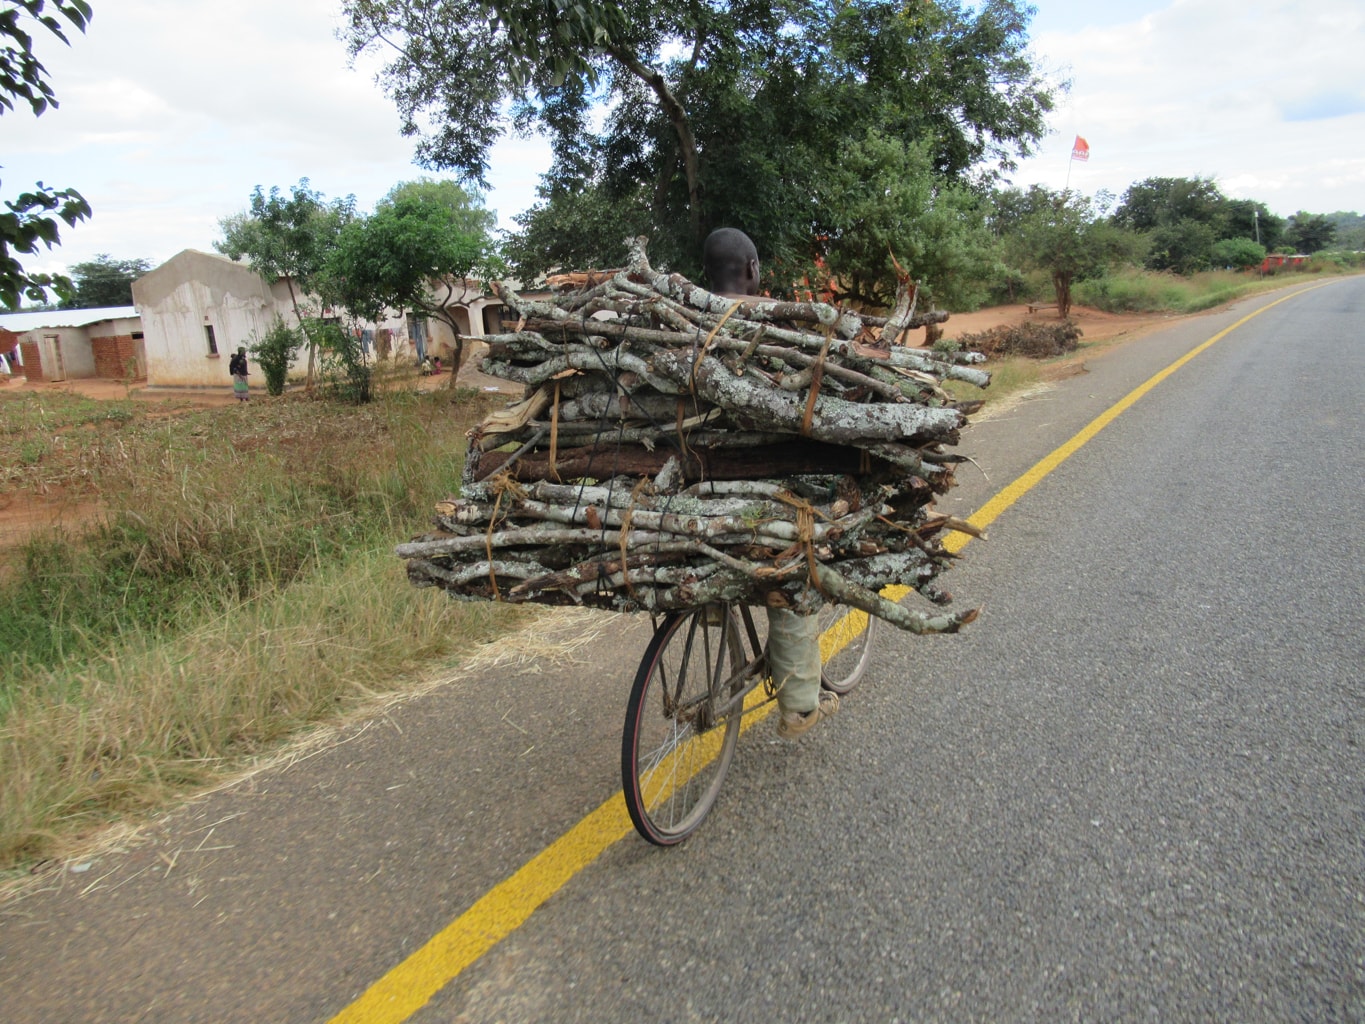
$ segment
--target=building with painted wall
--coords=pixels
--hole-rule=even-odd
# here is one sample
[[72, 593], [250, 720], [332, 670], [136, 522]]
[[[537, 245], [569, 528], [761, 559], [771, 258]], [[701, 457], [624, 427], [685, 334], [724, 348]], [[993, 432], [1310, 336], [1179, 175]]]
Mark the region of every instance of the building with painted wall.
[[[213, 254], [187, 249], [132, 283], [133, 297], [142, 316], [148, 382], [151, 387], [222, 387], [228, 380], [227, 361], [238, 346], [250, 346], [270, 329], [277, 315], [292, 327], [297, 321], [285, 278], [270, 284], [248, 266]], [[369, 334], [370, 356], [417, 361], [419, 349], [448, 358], [454, 347], [450, 328], [434, 318], [394, 314], [377, 325], [346, 326]], [[444, 292], [450, 310], [465, 336], [475, 338], [500, 331], [502, 305], [472, 279]], [[290, 376], [300, 378], [306, 370], [306, 356], [300, 351]]]
[[144, 379], [147, 373], [142, 322], [134, 306], [89, 309], [24, 312], [0, 316], [0, 326], [8, 336], [17, 338], [24, 376], [30, 383], [59, 382], [71, 379], [102, 379], [128, 381]]
[[271, 285], [247, 266], [214, 254], [186, 249], [132, 283], [132, 295], [142, 316], [148, 385], [155, 387], [223, 387], [229, 382], [228, 359], [239, 346], [249, 346], [271, 329], [277, 315], [292, 325], [295, 319], [287, 282], [280, 280]]

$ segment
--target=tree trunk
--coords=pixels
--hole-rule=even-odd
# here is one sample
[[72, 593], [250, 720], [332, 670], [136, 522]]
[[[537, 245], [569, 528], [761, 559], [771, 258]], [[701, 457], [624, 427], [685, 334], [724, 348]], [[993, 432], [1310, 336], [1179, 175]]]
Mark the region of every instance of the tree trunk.
[[1071, 288], [1072, 274], [1063, 272], [1056, 272], [1052, 275], [1059, 317], [1065, 319], [1069, 314], [1071, 303]]
[[316, 346], [310, 335], [299, 307], [292, 276], [286, 275], [285, 279], [288, 287], [292, 305], [300, 330], [303, 334], [308, 347], [308, 360], [305, 384], [306, 388], [311, 390], [314, 383], [314, 374]]
[[668, 118], [678, 139], [680, 159], [683, 166], [689, 197], [689, 219], [693, 234], [700, 240], [701, 226], [701, 200], [698, 170], [698, 155], [696, 142], [685, 109], [671, 91], [662, 75], [644, 64], [632, 53], [608, 46], [607, 50], [654, 93]]

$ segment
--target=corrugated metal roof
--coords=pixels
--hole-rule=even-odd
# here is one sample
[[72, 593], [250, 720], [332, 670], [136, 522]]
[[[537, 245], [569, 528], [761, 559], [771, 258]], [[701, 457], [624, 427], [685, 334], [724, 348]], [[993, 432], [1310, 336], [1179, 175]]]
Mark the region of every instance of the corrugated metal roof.
[[27, 312], [0, 314], [0, 327], [18, 334], [41, 328], [79, 327], [108, 320], [134, 318], [139, 316], [137, 307], [131, 305], [127, 306], [80, 309]]

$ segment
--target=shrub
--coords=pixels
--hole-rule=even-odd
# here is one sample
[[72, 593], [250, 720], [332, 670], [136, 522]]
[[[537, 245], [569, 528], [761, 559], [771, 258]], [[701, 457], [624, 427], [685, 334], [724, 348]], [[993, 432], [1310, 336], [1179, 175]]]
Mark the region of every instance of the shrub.
[[281, 317], [277, 316], [274, 323], [264, 337], [248, 346], [248, 350], [255, 359], [265, 377], [267, 393], [273, 396], [283, 395], [288, 374], [295, 352], [303, 342], [299, 331], [286, 325]]
[[1082, 332], [1070, 319], [1060, 322], [1043, 323], [1030, 320], [1015, 326], [1003, 325], [981, 333], [963, 335], [956, 341], [960, 348], [982, 352], [988, 357], [1019, 355], [1037, 359], [1053, 357], [1076, 349]]
[[335, 397], [352, 404], [366, 404], [373, 398], [372, 369], [366, 364], [360, 338], [342, 329], [338, 322], [330, 320], [310, 320], [308, 334], [317, 343], [321, 359], [321, 375], [324, 385]]
[[1266, 254], [1265, 248], [1252, 240], [1244, 238], [1226, 238], [1215, 243], [1211, 251], [1212, 262], [1216, 266], [1232, 269], [1245, 269], [1254, 267], [1262, 262]]

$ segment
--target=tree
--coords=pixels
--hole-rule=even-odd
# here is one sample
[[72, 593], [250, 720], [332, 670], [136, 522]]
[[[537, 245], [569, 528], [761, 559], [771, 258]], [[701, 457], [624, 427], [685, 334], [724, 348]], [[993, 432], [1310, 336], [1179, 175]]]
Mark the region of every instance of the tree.
[[222, 219], [219, 225], [224, 237], [213, 244], [217, 250], [235, 261], [245, 258], [253, 270], [271, 283], [282, 278], [286, 281], [297, 323], [307, 337], [309, 350], [307, 383], [313, 385], [317, 342], [309, 335], [305, 311], [301, 308], [300, 297], [316, 290], [318, 278], [343, 226], [354, 218], [354, 196], [327, 202], [321, 192], [311, 190], [308, 178], [302, 178], [286, 198], [276, 186], [266, 195], [259, 185], [253, 191], [248, 211]]
[[485, 281], [501, 272], [489, 234], [494, 216], [454, 182], [422, 182], [397, 186], [376, 207], [374, 214], [348, 222], [342, 229], [320, 279], [323, 292], [362, 320], [380, 321], [386, 309], [416, 311], [447, 324], [456, 340], [452, 383], [464, 356], [464, 338], [450, 303], [484, 294]]
[[247, 346], [248, 350], [256, 360], [265, 378], [267, 393], [272, 396], [283, 395], [287, 379], [288, 371], [293, 361], [294, 353], [303, 341], [300, 328], [290, 328], [278, 314], [271, 327], [264, 335]]
[[1034, 185], [1025, 193], [1013, 191], [1003, 193], [997, 198], [1007, 250], [1015, 263], [1047, 271], [1051, 278], [1059, 316], [1068, 317], [1072, 302], [1071, 289], [1075, 282], [1104, 274], [1114, 262], [1131, 256], [1140, 243], [1136, 235], [1101, 218], [1091, 200], [1082, 194], [1071, 191], [1054, 192]]
[[[520, 222], [530, 237], [518, 248], [519, 260], [553, 247], [561, 263], [581, 265], [601, 252], [602, 236], [579, 210], [619, 209], [633, 223], [640, 212], [656, 264], [696, 273], [703, 234], [722, 223], [745, 227], [772, 266], [811, 263], [819, 253], [813, 197], [826, 172], [872, 132], [924, 146], [934, 174], [946, 182], [1006, 165], [1043, 135], [1053, 92], [1030, 63], [1025, 31], [1030, 10], [1019, 0], [990, 0], [970, 9], [953, 2], [727, 0], [698, 5], [642, 0], [629, 4], [503, 0], [343, 0], [351, 55], [382, 48], [395, 55], [380, 77], [403, 118], [404, 134], [418, 136], [417, 161], [482, 184], [488, 147], [506, 128], [547, 131], [555, 160], [542, 185], [543, 204]], [[539, 216], [570, 229], [556, 245]]]
[[152, 269], [148, 259], [115, 260], [108, 254], [97, 254], [93, 260], [76, 264], [69, 268], [74, 282], [74, 295], [62, 304], [62, 308], [81, 309], [133, 305], [131, 283]]
[[1224, 267], [1242, 270], [1257, 266], [1264, 260], [1267, 252], [1265, 247], [1248, 238], [1231, 238], [1220, 240], [1214, 244], [1211, 250], [1212, 263], [1216, 267]]
[[1338, 211], [1325, 216], [1334, 226], [1334, 248], [1355, 252], [1365, 250], [1365, 217], [1355, 212]]
[[1290, 218], [1284, 234], [1285, 241], [1294, 247], [1296, 252], [1310, 254], [1328, 248], [1335, 238], [1336, 228], [1333, 222], [1323, 215], [1299, 211]]
[[1213, 180], [1199, 177], [1191, 178], [1152, 177], [1131, 185], [1126, 191], [1113, 215], [1113, 220], [1120, 226], [1141, 232], [1148, 231], [1183, 220], [1188, 220], [1220, 227], [1227, 216], [1227, 201]]
[[[926, 148], [872, 131], [862, 142], [848, 145], [841, 160], [824, 174], [813, 195], [817, 249], [827, 270], [834, 301], [883, 307], [893, 303], [897, 265], [922, 284], [925, 300], [959, 309], [974, 308], [984, 297], [984, 283], [989, 277], [990, 245], [979, 197], [959, 184], [943, 182], [934, 175]], [[774, 291], [790, 287], [789, 282], [772, 281]]]
[[1190, 274], [1223, 262], [1214, 253], [1214, 244], [1225, 239], [1246, 239], [1254, 243], [1259, 233], [1262, 244], [1270, 247], [1278, 240], [1283, 221], [1273, 215], [1260, 203], [1230, 200], [1224, 197], [1213, 179], [1197, 178], [1150, 178], [1130, 186], [1113, 216], [1114, 224], [1146, 234], [1149, 244], [1146, 266], [1150, 269]]
[[1218, 236], [1213, 226], [1203, 221], [1187, 218], [1161, 224], [1148, 234], [1149, 246], [1145, 264], [1148, 269], [1171, 272], [1182, 275], [1189, 275], [1208, 269], [1212, 263], [1212, 250]]
[[[64, 300], [70, 297], [73, 285], [66, 275], [28, 272], [14, 254], [38, 255], [40, 243], [49, 249], [60, 243], [59, 219], [70, 227], [92, 215], [91, 207], [75, 189], [57, 189], [38, 182], [32, 191], [23, 192], [13, 201], [5, 200], [6, 212], [0, 215], [0, 301], [8, 308], [17, 309], [23, 297], [38, 303], [47, 303], [51, 291]], [[49, 11], [45, 0], [18, 0], [0, 13], [0, 114], [13, 113], [17, 101], [26, 102], [36, 117], [58, 104], [43, 64], [35, 56], [28, 21], [36, 22], [69, 46], [61, 21]], [[54, 0], [49, 7], [82, 33], [92, 16], [90, 5], [82, 0]]]
[[1272, 251], [1280, 243], [1286, 224], [1285, 219], [1275, 215], [1261, 202], [1250, 200], [1230, 200], [1225, 204], [1228, 213], [1226, 227], [1222, 237], [1226, 239], [1246, 239], [1261, 245], [1268, 251]]

